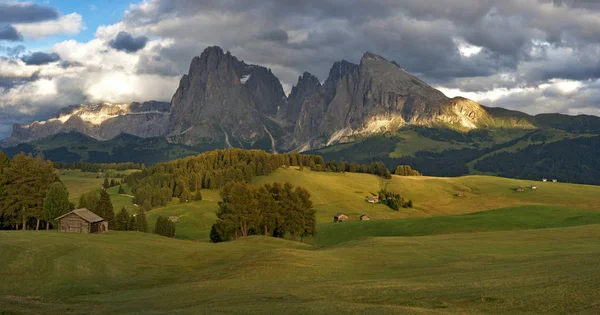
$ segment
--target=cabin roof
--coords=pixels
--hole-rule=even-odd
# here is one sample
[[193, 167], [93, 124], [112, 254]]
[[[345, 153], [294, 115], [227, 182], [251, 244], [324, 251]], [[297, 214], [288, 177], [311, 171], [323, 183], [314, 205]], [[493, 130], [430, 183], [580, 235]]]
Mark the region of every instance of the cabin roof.
[[333, 217], [347, 216], [343, 213], [339, 212], [333, 215], [335, 216]]
[[102, 221], [104, 221], [104, 219], [89, 210], [85, 208], [80, 208], [82, 209], [76, 209], [56, 218], [55, 220], [59, 220], [64, 217], [70, 214], [74, 214], [80, 217], [86, 221], [90, 223], [94, 223]]

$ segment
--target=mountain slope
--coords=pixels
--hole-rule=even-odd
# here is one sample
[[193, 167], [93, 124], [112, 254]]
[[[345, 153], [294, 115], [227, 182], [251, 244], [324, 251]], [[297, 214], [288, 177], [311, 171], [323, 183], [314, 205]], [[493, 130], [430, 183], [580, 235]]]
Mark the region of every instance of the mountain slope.
[[158, 137], [163, 135], [166, 129], [170, 112], [170, 103], [150, 101], [142, 103], [113, 104], [107, 103], [80, 105], [70, 106], [61, 110], [56, 116], [46, 121], [32, 123], [25, 125], [14, 125], [12, 135], [3, 141], [3, 146], [8, 147], [19, 143], [37, 140], [52, 135], [74, 131], [84, 134], [99, 140], [106, 140], [111, 139], [122, 133], [127, 133], [141, 137]]
[[270, 132], [264, 122], [268, 116], [276, 116], [285, 105], [286, 98], [279, 80], [274, 76], [270, 70], [260, 66], [248, 65], [234, 57], [229, 52], [225, 53], [218, 47], [209, 47], [199, 57], [195, 57], [191, 63], [189, 73], [181, 78], [180, 84], [171, 101], [172, 107], [167, 136], [171, 140], [178, 143], [193, 144], [204, 141], [211, 142], [218, 140], [225, 141], [228, 146], [243, 147], [254, 147], [261, 139], [270, 138]]
[[[273, 152], [304, 151], [311, 150], [329, 159], [363, 162], [385, 160], [390, 168], [402, 163], [411, 164], [426, 174], [451, 176], [482, 172], [498, 174], [512, 174], [508, 168], [511, 162], [494, 164], [505, 165], [492, 171], [478, 163], [500, 153], [509, 160], [524, 159], [524, 154], [514, 153], [531, 145], [556, 159], [560, 156], [547, 150], [562, 148], [580, 154], [586, 143], [574, 139], [600, 135], [600, 118], [593, 116], [570, 116], [558, 114], [529, 115], [518, 111], [487, 107], [462, 97], [448, 98], [444, 94], [403, 69], [396, 63], [372, 53], [365, 53], [358, 64], [342, 60], [333, 64], [325, 81], [321, 83], [318, 78], [307, 72], [302, 74], [288, 96], [284, 92], [279, 79], [266, 67], [247, 64], [218, 47], [209, 47], [191, 61], [189, 72], [183, 75], [170, 103], [151, 102], [113, 105], [105, 104], [70, 106], [48, 121], [15, 126], [13, 134], [0, 145], [7, 148], [26, 141], [30, 146], [21, 144], [21, 149], [30, 152], [52, 152], [60, 160], [70, 159], [97, 160], [83, 150], [71, 148], [65, 151], [59, 141], [61, 133], [77, 132], [99, 140], [109, 140], [104, 147], [120, 147], [120, 141], [112, 139], [123, 133], [151, 139], [147, 144], [164, 148], [166, 143], [192, 147], [192, 151], [231, 147], [264, 149]], [[594, 160], [585, 155], [571, 159], [563, 164], [576, 175], [568, 177], [589, 182], [587, 169], [595, 167]], [[528, 163], [525, 167], [529, 170], [544, 166], [527, 176], [555, 173], [556, 163], [544, 161], [544, 156], [527, 151]], [[166, 159], [174, 154], [159, 154], [155, 161]], [[578, 170], [570, 166], [572, 161], [584, 166]], [[566, 140], [558, 145], [547, 146], [561, 140]], [[108, 161], [116, 156], [102, 156]], [[130, 156], [136, 159], [146, 159], [140, 156]], [[20, 149], [10, 147], [9, 152]]]

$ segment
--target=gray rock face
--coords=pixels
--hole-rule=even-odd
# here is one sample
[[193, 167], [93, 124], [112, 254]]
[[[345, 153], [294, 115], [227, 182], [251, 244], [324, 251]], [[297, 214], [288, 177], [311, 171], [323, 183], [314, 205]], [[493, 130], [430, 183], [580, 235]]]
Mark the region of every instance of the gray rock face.
[[357, 135], [378, 133], [393, 130], [408, 124], [448, 127], [461, 130], [469, 130], [481, 127], [513, 127], [534, 128], [532, 120], [486, 108], [475, 102], [462, 98], [449, 99], [442, 93], [405, 71], [396, 63], [371, 53], [365, 53], [358, 65], [345, 61], [334, 62], [323, 85], [316, 77], [306, 72], [301, 76], [288, 97], [284, 93], [281, 83], [268, 68], [247, 64], [218, 47], [207, 47], [200, 56], [193, 58], [188, 73], [182, 76], [179, 86], [170, 103], [154, 102], [123, 104], [98, 104], [69, 106], [48, 121], [15, 126], [11, 137], [4, 141], [5, 146], [34, 140], [62, 132], [76, 131], [101, 140], [110, 139], [123, 132], [141, 137], [166, 137], [169, 141], [184, 144], [213, 143], [217, 147], [260, 148], [273, 151], [308, 150], [343, 141]]
[[207, 142], [223, 142], [226, 146], [245, 147], [252, 147], [256, 142], [266, 138], [271, 138], [270, 134], [276, 132], [268, 127], [273, 125], [266, 122], [270, 116], [275, 116], [286, 106], [286, 98], [280, 83], [270, 70], [260, 66], [248, 65], [232, 56], [229, 52], [225, 53], [218, 47], [209, 47], [200, 56], [193, 59], [188, 74], [182, 77], [180, 85], [172, 99], [171, 113], [167, 136], [173, 141], [181, 143], [192, 144], [202, 141]]
[[304, 99], [293, 135], [294, 147], [300, 150], [312, 149], [335, 143], [355, 134], [384, 132], [408, 124], [428, 125], [443, 124], [455, 124], [457, 129], [471, 129], [476, 127], [479, 118], [486, 115], [485, 110], [477, 103], [463, 99], [449, 99], [442, 93], [407, 72], [395, 63], [373, 53], [365, 53], [358, 66], [343, 60], [333, 65], [323, 86], [310, 96]]
[[126, 133], [141, 137], [155, 137], [164, 135], [168, 122], [170, 103], [150, 101], [142, 103], [114, 104], [107, 103], [70, 106], [61, 110], [56, 116], [48, 120], [24, 125], [14, 125], [12, 135], [3, 141], [3, 146], [9, 146], [40, 139], [52, 135], [74, 131], [90, 136], [99, 140], [109, 140], [122, 133]]

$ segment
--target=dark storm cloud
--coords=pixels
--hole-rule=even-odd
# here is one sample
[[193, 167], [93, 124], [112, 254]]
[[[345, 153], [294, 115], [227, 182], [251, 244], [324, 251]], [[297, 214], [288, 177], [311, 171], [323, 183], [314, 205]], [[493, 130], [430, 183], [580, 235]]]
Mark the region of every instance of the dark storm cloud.
[[269, 41], [280, 42], [284, 42], [284, 43], [288, 41], [289, 37], [286, 31], [279, 29], [274, 29], [266, 31], [264, 33], [260, 34], [258, 38], [264, 40]]
[[19, 46], [11, 47], [0, 46], [0, 52], [2, 52], [6, 53], [6, 55], [12, 58], [16, 58], [22, 54], [26, 49], [26, 47], [22, 45], [17, 45]]
[[58, 11], [53, 8], [29, 3], [0, 3], [0, 23], [30, 23], [57, 19], [59, 15]]
[[0, 90], [3, 91], [7, 91], [15, 87], [25, 84], [29, 82], [37, 81], [40, 78], [39, 71], [38, 72], [34, 72], [31, 76], [4, 76], [0, 75]]
[[29, 55], [25, 56], [21, 58], [27, 65], [43, 65], [55, 62], [60, 61], [60, 57], [58, 54], [54, 53], [35, 52]]
[[114, 39], [109, 42], [109, 46], [115, 49], [120, 51], [124, 51], [128, 53], [133, 53], [139, 50], [144, 48], [147, 44], [148, 38], [144, 36], [135, 37], [130, 34], [126, 32], [122, 31], [117, 35], [115, 39]]
[[22, 41], [23, 39], [22, 35], [12, 26], [10, 25], [0, 25], [0, 42], [1, 40], [10, 41]]

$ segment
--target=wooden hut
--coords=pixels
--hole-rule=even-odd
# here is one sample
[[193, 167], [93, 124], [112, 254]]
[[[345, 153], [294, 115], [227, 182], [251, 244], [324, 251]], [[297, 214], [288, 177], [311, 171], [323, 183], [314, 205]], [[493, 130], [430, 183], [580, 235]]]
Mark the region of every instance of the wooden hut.
[[168, 217], [169, 221], [173, 222], [177, 222], [179, 221], [179, 217], [177, 216], [170, 216]]
[[346, 215], [340, 212], [339, 212], [334, 215], [333, 222], [342, 222], [350, 220], [348, 219], [350, 218]]
[[378, 203], [379, 201], [379, 196], [369, 196], [368, 198], [367, 196], [367, 201], [370, 203]]
[[363, 213], [360, 217], [361, 222], [362, 221], [366, 220], [370, 220], [370, 217], [368, 215], [364, 214]]
[[520, 186], [515, 189], [517, 192], [524, 192], [525, 190], [526, 189], [522, 186]]
[[55, 220], [59, 222], [59, 230], [64, 232], [85, 233], [103, 233], [108, 231], [108, 222], [99, 216], [88, 210], [88, 209], [83, 208], [81, 209], [77, 209], [67, 213], [55, 219]]

